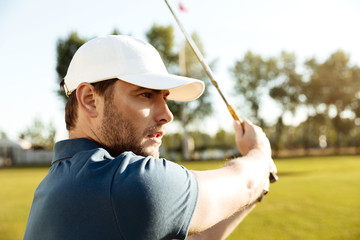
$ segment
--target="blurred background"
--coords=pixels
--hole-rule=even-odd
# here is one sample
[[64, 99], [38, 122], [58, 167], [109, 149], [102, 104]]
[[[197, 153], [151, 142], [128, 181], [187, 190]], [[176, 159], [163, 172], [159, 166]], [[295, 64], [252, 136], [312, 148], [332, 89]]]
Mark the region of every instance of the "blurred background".
[[[360, 36], [357, 25], [360, 21], [360, 3], [354, 0], [338, 1], [292, 1], [278, 0], [269, 2], [264, 0], [248, 1], [225, 0], [221, 2], [209, 1], [170, 0], [169, 2], [202, 51], [216, 76], [221, 89], [242, 118], [248, 119], [263, 127], [271, 139], [275, 154], [280, 154], [279, 150], [293, 148], [329, 148], [352, 147], [359, 145], [357, 134], [360, 122], [359, 88]], [[132, 35], [150, 42], [159, 50], [170, 72], [200, 78], [208, 85], [205, 96], [196, 102], [182, 106], [172, 106], [176, 119], [169, 129], [170, 134], [164, 143], [167, 152], [180, 148], [177, 134], [191, 136], [195, 150], [214, 148], [232, 148], [231, 142], [227, 143], [222, 139], [232, 132], [232, 120], [224, 104], [204, 73], [200, 65], [187, 45], [183, 36], [163, 0], [140, 1], [88, 1], [2, 0], [0, 11], [0, 67], [2, 87], [0, 132], [3, 136], [27, 146], [40, 145], [33, 135], [41, 135], [49, 142], [67, 138], [63, 113], [65, 99], [58, 94], [60, 81], [64, 76], [73, 52], [85, 41], [99, 35], [114, 34]], [[185, 64], [179, 65], [179, 55], [183, 57]], [[47, 133], [40, 134], [42, 127]], [[50, 144], [39, 147], [51, 148]]]
[[[360, 34], [358, 27], [360, 20], [360, 2], [355, 0], [298, 0], [294, 1], [276, 0], [272, 1], [260, 0], [249, 1], [237, 0], [209, 1], [169, 0], [171, 5], [209, 63], [225, 96], [241, 117], [252, 121], [262, 127], [270, 139], [282, 182], [276, 183], [273, 198], [269, 197], [269, 206], [251, 215], [240, 232], [251, 239], [255, 239], [256, 224], [261, 218], [263, 226], [272, 228], [281, 225], [281, 229], [269, 234], [269, 230], [261, 231], [264, 236], [285, 239], [359, 239], [360, 233], [354, 228], [360, 224], [359, 158], [360, 146]], [[180, 162], [191, 168], [198, 169], [218, 167], [224, 163], [216, 161], [240, 155], [234, 144], [234, 136], [230, 114], [187, 43], [163, 0], [102, 1], [82, 0], [47, 1], [43, 0], [1, 0], [0, 5], [0, 77], [1, 81], [0, 156], [0, 180], [4, 183], [0, 199], [4, 204], [0, 211], [0, 236], [6, 233], [6, 239], [17, 239], [11, 229], [17, 229], [19, 237], [23, 232], [34, 189], [44, 175], [52, 157], [52, 148], [55, 142], [67, 138], [64, 120], [64, 107], [66, 99], [59, 86], [74, 52], [86, 41], [99, 35], [116, 34], [131, 35], [148, 41], [160, 52], [169, 72], [203, 80], [208, 88], [200, 99], [190, 103], [168, 102], [176, 120], [168, 126], [168, 133], [163, 139], [162, 156], [170, 160]], [[297, 204], [286, 204], [286, 200], [300, 204], [314, 196], [310, 209], [319, 207], [316, 203], [323, 202], [322, 198], [331, 200], [338, 199], [337, 206], [348, 204], [346, 209], [340, 208], [329, 217], [322, 218], [332, 220], [319, 225], [322, 214], [310, 221], [307, 216], [301, 221], [295, 221], [286, 235], [283, 229], [289, 229], [284, 222], [291, 221], [286, 214], [296, 209], [293, 216], [309, 210], [309, 206], [297, 208]], [[12, 211], [5, 213], [6, 204], [19, 208], [10, 196], [28, 199], [18, 216]], [[30, 172], [19, 166], [47, 166]], [[347, 228], [341, 230], [335, 219], [340, 216]], [[19, 174], [30, 177], [33, 181], [19, 182]], [[328, 229], [330, 235], [314, 234], [310, 232]], [[269, 215], [279, 214], [275, 225], [268, 224], [272, 221]], [[15, 191], [11, 184], [16, 184], [28, 189]], [[314, 188], [313, 177], [323, 177]], [[333, 210], [331, 203], [323, 212]], [[307, 220], [318, 227], [307, 226]], [[294, 185], [301, 188], [294, 193]], [[338, 178], [337, 185], [330, 181]], [[342, 192], [337, 199], [333, 194]], [[302, 192], [305, 188], [313, 192]], [[334, 190], [323, 192], [325, 188]], [[233, 239], [242, 239], [236, 235]]]

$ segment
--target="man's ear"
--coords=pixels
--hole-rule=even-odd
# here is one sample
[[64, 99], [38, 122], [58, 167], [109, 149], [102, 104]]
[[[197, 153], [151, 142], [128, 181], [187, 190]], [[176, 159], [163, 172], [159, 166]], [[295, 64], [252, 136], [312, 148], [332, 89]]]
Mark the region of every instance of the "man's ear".
[[88, 115], [88, 116], [93, 118], [98, 116], [98, 111], [96, 98], [97, 96], [94, 89], [94, 86], [88, 83], [83, 82], [79, 85], [76, 91], [76, 95], [79, 106], [80, 109]]

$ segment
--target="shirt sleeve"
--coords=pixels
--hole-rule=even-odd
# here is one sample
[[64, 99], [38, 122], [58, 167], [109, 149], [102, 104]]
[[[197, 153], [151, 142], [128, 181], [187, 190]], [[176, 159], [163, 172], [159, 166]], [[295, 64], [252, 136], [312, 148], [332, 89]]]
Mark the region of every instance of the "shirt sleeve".
[[120, 230], [125, 239], [185, 239], [187, 235], [192, 217], [197, 203], [198, 193], [198, 186], [196, 178], [193, 174], [184, 167], [164, 159], [156, 159], [151, 157], [141, 158], [134, 161], [130, 160], [128, 155], [123, 162], [126, 166], [120, 167], [118, 173], [114, 178], [111, 190], [114, 210]]

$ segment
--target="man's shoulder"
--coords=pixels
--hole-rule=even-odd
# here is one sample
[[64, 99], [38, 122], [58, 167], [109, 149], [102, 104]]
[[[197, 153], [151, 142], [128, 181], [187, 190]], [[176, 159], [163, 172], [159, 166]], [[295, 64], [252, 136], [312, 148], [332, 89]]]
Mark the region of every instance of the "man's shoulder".
[[135, 221], [137, 227], [143, 229], [147, 236], [157, 236], [168, 233], [169, 229], [180, 236], [185, 237], [188, 230], [189, 224], [196, 206], [198, 195], [198, 187], [196, 177], [189, 171], [180, 165], [162, 158], [146, 157], [138, 156], [131, 153], [124, 153], [123, 166], [120, 166], [118, 173], [113, 176], [115, 176], [112, 187], [112, 199], [119, 204], [113, 206], [117, 215], [121, 226], [128, 226], [128, 222]]
[[144, 176], [154, 173], [158, 175], [162, 175], [163, 174], [172, 176], [176, 173], [184, 173], [188, 171], [186, 168], [176, 163], [170, 161], [163, 158], [157, 158], [150, 156], [143, 156], [137, 155], [131, 152], [125, 152], [114, 159], [121, 159], [123, 165], [127, 166], [128, 170], [136, 170], [140, 174]]
[[191, 185], [197, 186], [197, 182], [195, 176], [186, 168], [176, 163], [167, 160], [163, 158], [156, 158], [149, 156], [145, 157], [136, 155], [131, 152], [125, 152], [118, 157], [121, 158], [121, 163], [117, 172], [114, 176], [114, 184], [120, 187], [131, 188], [131, 191], [138, 189], [141, 189], [140, 194], [149, 195], [157, 195], [162, 193], [160, 192], [166, 192], [170, 194], [174, 191], [185, 191]]

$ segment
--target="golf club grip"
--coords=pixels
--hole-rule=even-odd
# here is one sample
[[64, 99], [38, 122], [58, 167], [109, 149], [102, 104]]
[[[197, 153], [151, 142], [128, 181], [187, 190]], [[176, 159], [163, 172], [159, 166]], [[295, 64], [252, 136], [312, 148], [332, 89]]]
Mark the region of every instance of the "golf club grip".
[[271, 184], [272, 183], [273, 183], [277, 181], [278, 179], [278, 177], [276, 173], [274, 172], [270, 172], [269, 179]]
[[[270, 172], [269, 178], [271, 184], [272, 183], [273, 183], [277, 181], [278, 179], [278, 177], [275, 172]], [[258, 199], [256, 200], [259, 202], [260, 202], [264, 199], [265, 195], [269, 192], [269, 188], [264, 188], [262, 193]]]
[[233, 120], [238, 121], [239, 121], [243, 130], [244, 130], [244, 124], [243, 120], [239, 117], [231, 105], [227, 104], [227, 103], [226, 101], [227, 107], [228, 109], [233, 119]]
[[231, 105], [227, 105], [227, 107], [231, 115], [235, 121], [239, 121], [242, 125], [243, 122], [239, 117]]

